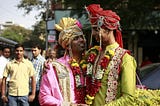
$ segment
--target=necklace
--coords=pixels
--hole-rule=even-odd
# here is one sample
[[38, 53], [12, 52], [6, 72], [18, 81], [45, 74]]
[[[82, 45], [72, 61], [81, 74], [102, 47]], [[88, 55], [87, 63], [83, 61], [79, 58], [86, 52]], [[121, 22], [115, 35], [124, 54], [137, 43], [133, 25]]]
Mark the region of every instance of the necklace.
[[72, 60], [71, 58], [69, 62], [74, 78], [74, 82], [75, 90], [74, 88], [75, 95], [76, 103], [84, 103], [85, 92], [84, 85], [82, 80], [85, 79], [83, 77], [83, 73], [79, 65], [76, 60], [72, 58]]
[[86, 56], [86, 58], [84, 61], [83, 59], [81, 63], [80, 63], [82, 67], [82, 69], [86, 72], [85, 77], [86, 75], [86, 92], [87, 94], [85, 100], [86, 104], [92, 104], [92, 102], [96, 94], [99, 90], [99, 89], [101, 86], [101, 80], [105, 71], [107, 70], [107, 67], [110, 61], [114, 55], [114, 51], [110, 50], [109, 51], [105, 51], [105, 53], [101, 60], [96, 69], [95, 70], [95, 66], [98, 62], [97, 63], [98, 59], [97, 58], [99, 57], [100, 47], [98, 46], [94, 46], [96, 47], [91, 48], [88, 52]]

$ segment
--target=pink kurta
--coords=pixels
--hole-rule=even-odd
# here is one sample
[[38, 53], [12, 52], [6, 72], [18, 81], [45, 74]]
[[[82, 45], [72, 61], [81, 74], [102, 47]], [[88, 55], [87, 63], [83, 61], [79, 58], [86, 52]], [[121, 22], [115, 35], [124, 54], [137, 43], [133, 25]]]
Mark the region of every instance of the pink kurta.
[[[59, 63], [64, 65], [67, 70], [64, 71], [67, 72], [69, 76], [69, 81], [70, 85], [69, 86], [70, 90], [69, 92], [66, 90], [62, 90], [62, 92], [66, 92], [67, 96], [69, 95], [70, 96], [70, 100], [69, 101], [64, 100], [64, 98], [61, 92], [61, 87], [64, 87], [59, 84], [59, 83], [61, 79], [62, 79], [64, 78], [60, 78], [57, 71], [53, 69], [52, 64], [50, 64], [50, 68], [51, 69], [47, 70], [47, 73], [43, 75], [41, 82], [39, 97], [39, 101], [41, 106], [62, 106], [63, 103], [67, 104], [68, 101], [68, 104], [71, 103], [75, 103], [74, 88], [74, 80], [73, 75], [68, 63], [69, 59], [69, 57], [67, 56], [65, 57], [63, 57], [57, 60], [58, 62]], [[62, 68], [58, 68], [60, 69]], [[58, 70], [60, 71], [62, 70]], [[58, 77], [58, 81], [57, 79]]]

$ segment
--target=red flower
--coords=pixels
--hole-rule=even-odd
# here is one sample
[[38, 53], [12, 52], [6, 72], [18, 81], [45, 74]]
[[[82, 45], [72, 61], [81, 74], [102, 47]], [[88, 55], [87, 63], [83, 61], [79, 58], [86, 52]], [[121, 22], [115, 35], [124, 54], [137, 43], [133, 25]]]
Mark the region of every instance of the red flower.
[[94, 63], [96, 56], [94, 53], [91, 53], [89, 56], [87, 61], [91, 63]]
[[105, 69], [107, 66], [109, 62], [109, 59], [105, 57], [103, 58], [102, 59], [100, 64], [103, 69]]
[[101, 81], [99, 80], [95, 80], [93, 83], [92, 81], [88, 76], [87, 79], [88, 77], [87, 82], [87, 86], [86, 90], [87, 94], [91, 96], [95, 96], [101, 86]]
[[73, 71], [73, 74], [76, 75], [78, 74], [79, 76], [80, 72], [80, 68], [78, 67], [71, 67]]
[[76, 80], [76, 76], [80, 76], [78, 78], [82, 77], [81, 76], [81, 70], [79, 66], [80, 65], [76, 65], [78, 64], [75, 59], [71, 59], [69, 62], [70, 66], [74, 76], [74, 86], [78, 88], [73, 90], [75, 91], [75, 99], [77, 103], [85, 103], [84, 99], [82, 98], [85, 98], [85, 89], [83, 88], [85, 88], [83, 84], [77, 86]]

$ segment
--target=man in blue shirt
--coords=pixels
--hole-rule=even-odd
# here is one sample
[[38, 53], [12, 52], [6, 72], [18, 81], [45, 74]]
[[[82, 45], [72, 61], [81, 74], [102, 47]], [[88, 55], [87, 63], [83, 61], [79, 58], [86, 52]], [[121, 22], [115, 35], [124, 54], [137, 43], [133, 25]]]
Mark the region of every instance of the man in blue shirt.
[[33, 45], [32, 48], [32, 52], [33, 58], [31, 60], [34, 66], [36, 73], [35, 77], [36, 75], [36, 96], [34, 101], [30, 103], [30, 106], [40, 106], [39, 103], [38, 98], [40, 83], [43, 70], [43, 66], [44, 66], [45, 59], [41, 54], [41, 47], [37, 44], [35, 45]]

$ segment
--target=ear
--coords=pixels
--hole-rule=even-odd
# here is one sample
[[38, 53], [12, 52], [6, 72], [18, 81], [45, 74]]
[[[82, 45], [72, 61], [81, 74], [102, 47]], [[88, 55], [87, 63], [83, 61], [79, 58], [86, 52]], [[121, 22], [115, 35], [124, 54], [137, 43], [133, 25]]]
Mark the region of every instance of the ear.
[[41, 48], [40, 50], [39, 48], [40, 54], [42, 52]]

